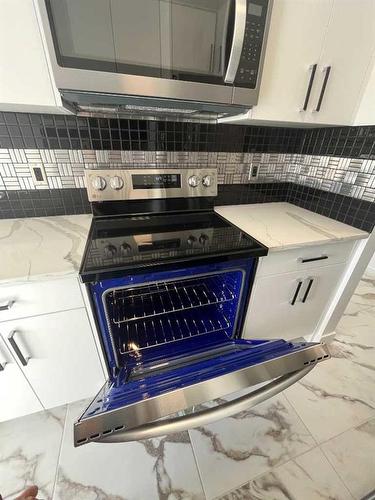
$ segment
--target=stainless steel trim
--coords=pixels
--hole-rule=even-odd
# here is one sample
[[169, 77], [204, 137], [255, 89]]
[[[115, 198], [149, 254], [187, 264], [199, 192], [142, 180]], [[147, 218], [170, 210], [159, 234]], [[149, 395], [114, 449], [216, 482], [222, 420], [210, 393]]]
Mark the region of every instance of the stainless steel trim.
[[[181, 197], [208, 197], [217, 195], [217, 170], [212, 168], [202, 169], [197, 168], [191, 169], [135, 169], [131, 170], [127, 169], [116, 169], [109, 168], [105, 169], [85, 169], [85, 176], [89, 201], [129, 200], [170, 198]], [[175, 188], [132, 189], [132, 175], [139, 175], [155, 174], [175, 174], [181, 176], [181, 188]], [[209, 175], [212, 179], [211, 185], [207, 187], [200, 182], [196, 188], [189, 185], [188, 178], [194, 175], [199, 176], [200, 180], [205, 175]], [[94, 189], [92, 184], [93, 179], [98, 176], [104, 177], [106, 184], [106, 188], [99, 191]], [[123, 188], [116, 190], [110, 188], [110, 179], [116, 176], [120, 177], [123, 181]]]
[[247, 0], [235, 0], [235, 16], [233, 36], [232, 45], [228, 62], [227, 70], [225, 76], [224, 81], [227, 83], [233, 83], [235, 79], [241, 56], [243, 45], [245, 33], [246, 26], [247, 4]]
[[[136, 403], [103, 413], [85, 418], [80, 418], [74, 425], [74, 441], [76, 447], [92, 440], [96, 440], [119, 431], [136, 428], [172, 414], [250, 387], [305, 368], [330, 357], [327, 346], [323, 344], [315, 344], [298, 351], [248, 367], [176, 390], [140, 401]], [[96, 400], [103, 398], [106, 388], [106, 384], [89, 407], [94, 410], [96, 406]]]
[[2, 305], [0, 307], [0, 312], [3, 311], [9, 310], [13, 305], [14, 304], [14, 300], [10, 300], [6, 303], [8, 304]]
[[193, 428], [209, 424], [220, 419], [228, 417], [250, 408], [272, 397], [286, 389], [309, 373], [316, 365], [312, 365], [298, 371], [285, 375], [250, 393], [212, 408], [207, 409], [194, 414], [190, 414], [158, 422], [152, 422], [133, 429], [119, 431], [106, 436], [102, 436], [94, 441], [104, 443], [125, 442], [151, 438], [172, 433], [181, 432]]
[[8, 336], [8, 340], [19, 360], [23, 366], [27, 366], [28, 363], [31, 358], [29, 357], [31, 356], [26, 357], [23, 355], [14, 337], [17, 332], [17, 330], [13, 330]]

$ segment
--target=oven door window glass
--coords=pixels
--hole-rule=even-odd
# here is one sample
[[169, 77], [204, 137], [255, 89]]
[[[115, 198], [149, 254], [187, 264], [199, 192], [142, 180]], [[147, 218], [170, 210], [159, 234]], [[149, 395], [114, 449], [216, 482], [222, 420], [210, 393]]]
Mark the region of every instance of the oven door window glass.
[[64, 67], [177, 79], [181, 80], [223, 84], [226, 47], [230, 42], [232, 20], [229, 14], [234, 2], [230, 0], [120, 0], [46, 0], [47, 8], [58, 64]]

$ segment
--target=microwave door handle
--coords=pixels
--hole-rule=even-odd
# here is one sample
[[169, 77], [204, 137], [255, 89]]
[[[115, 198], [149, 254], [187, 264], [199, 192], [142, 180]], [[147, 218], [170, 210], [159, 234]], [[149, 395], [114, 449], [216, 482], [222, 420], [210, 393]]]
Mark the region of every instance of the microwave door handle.
[[235, 12], [233, 36], [231, 49], [226, 72], [224, 79], [224, 83], [233, 83], [237, 72], [241, 56], [245, 34], [247, 10], [247, 0], [235, 0]]
[[159, 436], [183, 431], [200, 426], [206, 425], [220, 419], [228, 417], [252, 407], [272, 397], [295, 383], [312, 370], [315, 364], [312, 364], [302, 369], [282, 376], [260, 388], [250, 393], [240, 397], [232, 401], [226, 402], [216, 407], [206, 409], [200, 412], [170, 419], [148, 423], [131, 429], [118, 431], [108, 435], [103, 436], [92, 440], [102, 443], [124, 442], [148, 439]]

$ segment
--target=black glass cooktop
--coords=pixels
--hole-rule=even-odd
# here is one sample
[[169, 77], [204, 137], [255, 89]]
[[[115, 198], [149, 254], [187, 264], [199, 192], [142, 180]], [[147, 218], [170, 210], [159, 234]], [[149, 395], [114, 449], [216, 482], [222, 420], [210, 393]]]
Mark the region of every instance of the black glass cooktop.
[[143, 271], [149, 267], [159, 267], [178, 262], [186, 262], [223, 256], [236, 256], [241, 255], [262, 256], [267, 254], [268, 249], [251, 237], [212, 211], [205, 212], [187, 212], [126, 216], [93, 219], [80, 272], [81, 277], [84, 282], [93, 281], [119, 276], [125, 272], [136, 272]]

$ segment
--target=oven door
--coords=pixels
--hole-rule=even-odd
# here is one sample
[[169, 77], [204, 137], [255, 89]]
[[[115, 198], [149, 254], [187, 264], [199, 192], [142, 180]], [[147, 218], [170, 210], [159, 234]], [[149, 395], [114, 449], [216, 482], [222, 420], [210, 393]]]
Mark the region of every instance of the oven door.
[[[197, 348], [195, 339], [186, 339], [178, 343], [150, 350], [150, 357], [139, 360], [135, 355], [132, 363], [122, 370], [115, 380], [108, 381], [74, 426], [74, 442], [76, 447], [91, 442], [122, 442], [144, 439], [197, 427], [231, 415], [262, 402], [290, 386], [309, 372], [319, 362], [330, 357], [326, 345], [315, 343], [293, 343], [282, 340], [256, 340], [230, 339], [224, 334], [219, 332]], [[233, 394], [242, 390], [241, 396]], [[208, 407], [201, 406], [209, 401]], [[228, 401], [222, 400], [229, 395]]]

